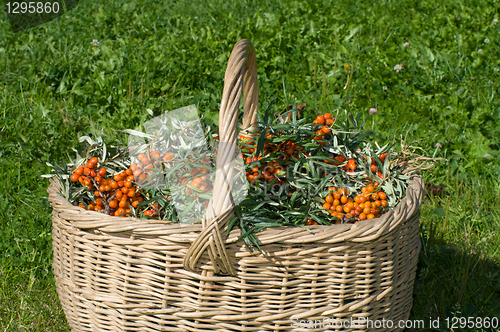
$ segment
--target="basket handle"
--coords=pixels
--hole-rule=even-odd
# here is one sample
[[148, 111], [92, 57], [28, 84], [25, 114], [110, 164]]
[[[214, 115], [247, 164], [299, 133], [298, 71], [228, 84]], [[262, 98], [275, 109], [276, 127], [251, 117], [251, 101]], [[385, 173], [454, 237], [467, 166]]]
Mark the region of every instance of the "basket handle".
[[203, 230], [192, 244], [185, 256], [183, 264], [185, 269], [189, 271], [195, 271], [199, 260], [206, 249], [215, 273], [235, 275], [235, 271], [229, 259], [221, 233], [221, 229], [225, 227], [233, 215], [234, 204], [232, 200], [231, 190], [233, 180], [234, 158], [237, 145], [238, 113], [242, 91], [244, 99], [243, 103], [244, 113], [240, 135], [251, 136], [252, 131], [257, 127], [256, 123], [258, 104], [258, 91], [256, 53], [253, 45], [249, 40], [243, 39], [236, 43], [230, 56], [225, 74], [223, 93], [219, 116], [219, 144], [216, 165], [216, 174], [214, 186], [214, 194], [208, 205], [207, 210], [202, 221]]

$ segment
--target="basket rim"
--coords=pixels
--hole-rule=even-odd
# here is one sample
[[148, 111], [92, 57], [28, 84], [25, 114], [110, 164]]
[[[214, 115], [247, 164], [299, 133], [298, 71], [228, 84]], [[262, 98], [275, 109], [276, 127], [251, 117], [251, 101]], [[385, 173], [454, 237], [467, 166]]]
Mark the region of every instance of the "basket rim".
[[[256, 234], [261, 244], [283, 244], [287, 245], [313, 242], [320, 243], [333, 243], [351, 240], [358, 242], [373, 240], [374, 235], [380, 235], [395, 228], [399, 222], [397, 217], [403, 215], [410, 217], [419, 209], [423, 195], [423, 183], [420, 174], [415, 174], [407, 181], [409, 185], [405, 196], [395, 208], [382, 215], [381, 217], [363, 221], [353, 224], [342, 224], [303, 226], [284, 226], [267, 228]], [[184, 237], [189, 241], [194, 240], [197, 234], [203, 231], [202, 223], [192, 224], [186, 224], [165, 220], [149, 220], [132, 217], [118, 217], [106, 215], [95, 211], [89, 211], [73, 205], [60, 194], [60, 185], [53, 177], [47, 190], [49, 194], [48, 199], [53, 209], [53, 213], [56, 213], [72, 227], [85, 231], [93, 230], [109, 234], [124, 233], [129, 233], [141, 236], [171, 236], [176, 235]], [[226, 238], [226, 244], [235, 242], [241, 234], [240, 229], [234, 228]], [[225, 234], [227, 229], [223, 229]]]

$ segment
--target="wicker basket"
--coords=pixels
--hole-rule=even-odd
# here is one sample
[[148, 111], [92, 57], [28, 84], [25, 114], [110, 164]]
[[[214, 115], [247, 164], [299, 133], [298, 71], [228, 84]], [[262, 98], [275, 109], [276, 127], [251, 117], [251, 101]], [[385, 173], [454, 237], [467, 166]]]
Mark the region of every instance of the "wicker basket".
[[[407, 320], [412, 304], [412, 294], [420, 245], [418, 219], [423, 190], [421, 177], [410, 179], [406, 197], [391, 211], [378, 218], [357, 223], [326, 226], [312, 226], [308, 229], [284, 227], [267, 229], [257, 234], [266, 255], [250, 252], [242, 241], [235, 242], [240, 232], [235, 230], [225, 237], [225, 228], [231, 215], [229, 189], [224, 184], [224, 155], [231, 155], [231, 144], [226, 152], [219, 151], [214, 196], [209, 206], [210, 213], [202, 224], [187, 225], [161, 221], [112, 217], [73, 206], [58, 193], [60, 189], [54, 180], [48, 189], [49, 199], [53, 207], [53, 267], [57, 290], [66, 316], [73, 331], [170, 331], [335, 331], [398, 330], [397, 320]], [[254, 47], [246, 39], [236, 43], [228, 65], [220, 114], [220, 138], [222, 142], [236, 142], [239, 101], [244, 89], [244, 127], [254, 122], [258, 101]], [[394, 321], [394, 328], [383, 328], [379, 323], [382, 319]], [[355, 327], [343, 322], [360, 319]], [[304, 323], [315, 320], [315, 327]], [[369, 319], [374, 327], [366, 324]]]

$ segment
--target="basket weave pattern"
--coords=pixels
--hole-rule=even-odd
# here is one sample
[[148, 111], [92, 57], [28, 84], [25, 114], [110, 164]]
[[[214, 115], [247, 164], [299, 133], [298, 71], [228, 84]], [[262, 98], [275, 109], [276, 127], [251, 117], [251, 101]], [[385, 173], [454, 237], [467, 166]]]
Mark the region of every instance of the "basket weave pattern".
[[[227, 238], [223, 236], [231, 211], [226, 210], [227, 199], [214, 197], [210, 210], [216, 218], [192, 226], [162, 221], [112, 217], [73, 206], [59, 194], [60, 189], [54, 180], [48, 189], [49, 199], [53, 207], [53, 268], [58, 294], [70, 326], [74, 332], [129, 331], [325, 331], [325, 328], [311, 329], [294, 328], [293, 323], [302, 320], [345, 319], [365, 317], [374, 320], [390, 319], [394, 321], [407, 319], [412, 305], [412, 294], [420, 245], [418, 217], [423, 193], [422, 179], [418, 175], [409, 181], [406, 197], [391, 211], [378, 218], [353, 224], [267, 229], [257, 234], [266, 255], [250, 252], [242, 241], [234, 242], [240, 234], [239, 230], [232, 231]], [[239, 59], [234, 75], [240, 95], [242, 84], [245, 98], [244, 126], [253, 123], [256, 102], [248, 102], [248, 95], [256, 96], [250, 83], [245, 82], [244, 73], [245, 58]], [[367, 331], [362, 328], [329, 328], [328, 331]], [[237, 111], [240, 97], [236, 95], [227, 103]], [[237, 125], [234, 114], [229, 127]], [[243, 47], [248, 51], [250, 43], [245, 40]], [[232, 132], [228, 141], [237, 139]]]

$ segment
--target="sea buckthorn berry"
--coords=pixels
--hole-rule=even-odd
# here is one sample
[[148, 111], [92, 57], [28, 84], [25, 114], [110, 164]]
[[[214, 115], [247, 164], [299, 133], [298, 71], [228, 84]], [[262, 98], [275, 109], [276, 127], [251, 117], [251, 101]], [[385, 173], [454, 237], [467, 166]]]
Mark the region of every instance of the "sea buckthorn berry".
[[384, 192], [380, 191], [379, 193], [378, 191], [378, 197], [381, 199], [379, 200], [384, 200], [388, 197], [387, 196]]
[[98, 190], [95, 190], [94, 193], [95, 198], [96, 197], [100, 197], [101, 196]]
[[105, 185], [104, 187], [104, 191], [109, 192], [107, 191], [111, 191], [111, 189], [110, 185]]
[[119, 186], [117, 182], [113, 180], [113, 181], [110, 182], [109, 185], [112, 189], [118, 189], [119, 187]]
[[322, 116], [326, 119], [332, 119], [332, 117], [331, 113], [326, 113]]
[[130, 181], [124, 181], [124, 186], [129, 188], [132, 187], [132, 182]]
[[84, 168], [85, 167], [81, 166], [79, 167], [75, 170], [75, 174], [79, 175], [81, 176], [84, 172]]
[[375, 215], [370, 213], [370, 214], [367, 215], [367, 219], [374, 219], [375, 217]]
[[331, 133], [331, 129], [326, 126], [323, 126], [321, 130], [322, 133], [326, 135], [327, 135]]
[[325, 199], [326, 202], [331, 204], [332, 202], [333, 204], [334, 199], [332, 195], [330, 194], [326, 196]]
[[90, 159], [89, 162], [93, 164], [97, 164], [98, 162], [98, 158], [96, 157], [94, 157]]
[[345, 205], [343, 209], [343, 210], [345, 213], [349, 213], [351, 210], [351, 208], [346, 205]]
[[367, 219], [367, 215], [364, 213], [360, 213], [359, 215], [359, 219], [362, 220], [363, 220]]
[[334, 120], [332, 119], [326, 119], [325, 124], [329, 126], [332, 126], [334, 124]]
[[348, 199], [346, 196], [342, 196], [340, 200], [342, 204], [343, 204], [347, 203]]
[[321, 115], [318, 115], [316, 119], [317, 123], [321, 124], [322, 126], [325, 122], [325, 118]]
[[334, 199], [333, 203], [331, 204], [335, 207], [337, 206], [340, 205], [340, 201], [338, 199]]
[[72, 180], [70, 181], [77, 182], [79, 179], [80, 177], [81, 176], [75, 173], [73, 174], [72, 174], [70, 178]]
[[165, 163], [171, 160], [175, 157], [174, 154], [170, 153], [167, 153], [163, 156], [162, 161], [163, 162]]
[[109, 203], [109, 207], [113, 209], [117, 208], [118, 207], [118, 203], [117, 200], [111, 200]]
[[343, 206], [341, 205], [337, 205], [335, 208], [336, 211], [339, 212], [343, 212]]
[[125, 212], [126, 211], [122, 208], [118, 208], [115, 212], [114, 216], [115, 215], [116, 216], [120, 216], [124, 214]]
[[84, 208], [85, 210], [85, 204], [80, 202], [78, 205], [80, 208]]
[[94, 209], [94, 205], [93, 204], [89, 204], [87, 207], [87, 210], [93, 210]]
[[336, 193], [332, 196], [334, 196], [334, 199], [339, 200], [340, 200], [342, 196], [340, 193]]
[[142, 213], [146, 216], [153, 216], [154, 214], [154, 210], [147, 210]]
[[124, 179], [120, 176], [122, 175], [116, 174], [118, 175], [114, 175], [113, 179], [117, 182], [121, 181]]
[[379, 207], [381, 206], [381, 201], [380, 200], [376, 200], [375, 202], [378, 208]]
[[86, 177], [87, 176], [90, 175], [91, 169], [87, 167], [85, 167], [83, 173]]
[[118, 192], [117, 190], [115, 197], [117, 198], [115, 199], [121, 200], [124, 194], [123, 193], [120, 189]]
[[103, 206], [104, 204], [103, 200], [100, 198], [97, 198], [95, 201], [97, 206], [98, 205]]
[[129, 202], [125, 200], [122, 199], [119, 203], [119, 207], [122, 208], [127, 208], [129, 206]]
[[388, 204], [387, 200], [383, 199], [379, 202], [381, 202], [381, 206], [383, 207], [387, 207], [388, 205]]
[[106, 174], [106, 170], [105, 168], [101, 168], [98, 173], [98, 174], [100, 177], [104, 177]]
[[379, 198], [378, 194], [374, 193], [372, 194], [371, 195], [371, 200], [375, 201], [379, 199]]
[[322, 209], [329, 210], [331, 208], [331, 204], [329, 203], [324, 203], [322, 207], [324, 208]]

